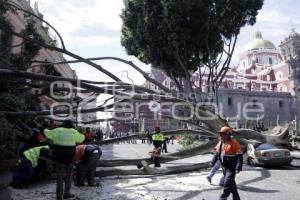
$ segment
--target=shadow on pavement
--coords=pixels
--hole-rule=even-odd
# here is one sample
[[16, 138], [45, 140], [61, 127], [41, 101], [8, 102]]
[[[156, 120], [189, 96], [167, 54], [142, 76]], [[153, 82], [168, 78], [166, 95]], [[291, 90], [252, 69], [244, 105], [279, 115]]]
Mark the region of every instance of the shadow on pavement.
[[281, 192], [278, 190], [267, 190], [263, 189], [250, 186], [240, 185], [239, 183], [238, 188], [240, 190], [246, 191], [248, 192], [263, 193], [272, 193]]

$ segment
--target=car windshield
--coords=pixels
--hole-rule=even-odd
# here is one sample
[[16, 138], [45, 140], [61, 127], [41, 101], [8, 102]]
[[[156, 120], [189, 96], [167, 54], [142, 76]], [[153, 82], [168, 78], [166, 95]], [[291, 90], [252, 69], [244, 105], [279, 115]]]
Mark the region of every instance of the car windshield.
[[266, 143], [262, 144], [261, 144], [255, 149], [258, 150], [265, 150], [272, 149], [276, 149], [276, 147], [274, 145]]

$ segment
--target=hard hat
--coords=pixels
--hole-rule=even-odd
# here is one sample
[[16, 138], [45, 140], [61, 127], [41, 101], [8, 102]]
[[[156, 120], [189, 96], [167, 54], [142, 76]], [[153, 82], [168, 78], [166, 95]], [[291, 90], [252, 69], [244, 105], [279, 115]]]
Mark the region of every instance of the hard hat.
[[230, 127], [226, 126], [222, 127], [218, 132], [220, 134], [227, 134], [232, 132], [232, 129]]

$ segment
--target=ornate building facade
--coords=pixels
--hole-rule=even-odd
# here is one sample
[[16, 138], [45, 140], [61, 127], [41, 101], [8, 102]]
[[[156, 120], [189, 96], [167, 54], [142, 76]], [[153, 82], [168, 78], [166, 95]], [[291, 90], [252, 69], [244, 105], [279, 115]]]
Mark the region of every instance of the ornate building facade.
[[[256, 32], [253, 39], [240, 51], [238, 65], [231, 68], [226, 74], [220, 86], [218, 94], [219, 102], [219, 114], [228, 120], [234, 127], [240, 127], [247, 124], [253, 127], [258, 119], [263, 120], [266, 125], [275, 126], [273, 125], [282, 124], [295, 120], [299, 122], [300, 114], [300, 101], [295, 98], [294, 88], [300, 85], [300, 36], [293, 27], [290, 34], [282, 40], [278, 49], [270, 40], [264, 39], [261, 32]], [[152, 67], [150, 76], [161, 82], [165, 86], [172, 90], [177, 90], [175, 83], [161, 71], [153, 68]], [[201, 91], [206, 91], [208, 83], [208, 74], [203, 73], [201, 80], [199, 72], [195, 72], [191, 79], [195, 87], [201, 88]], [[178, 124], [172, 122], [168, 119], [164, 119], [160, 122], [166, 125], [165, 129], [171, 129], [178, 128]], [[147, 119], [142, 126], [146, 129], [150, 129], [153, 124]], [[151, 83], [146, 81], [145, 86], [151, 89], [158, 89]]]

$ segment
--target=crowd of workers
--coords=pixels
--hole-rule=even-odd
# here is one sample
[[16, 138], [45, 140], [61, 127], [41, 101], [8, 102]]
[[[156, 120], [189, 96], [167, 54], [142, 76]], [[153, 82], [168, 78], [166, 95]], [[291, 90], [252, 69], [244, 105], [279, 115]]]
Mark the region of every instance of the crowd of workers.
[[33, 129], [33, 133], [21, 151], [16, 168], [13, 171], [13, 180], [11, 184], [14, 187], [18, 188], [29, 185], [35, 178], [39, 178], [43, 179], [50, 175], [49, 170], [49, 166], [55, 166], [57, 184], [56, 191], [56, 199], [58, 200], [72, 198], [76, 195], [71, 193], [72, 177], [75, 177], [75, 185], [84, 187], [86, 179], [89, 187], [99, 186], [94, 177], [97, 163], [103, 153], [98, 145], [90, 144], [88, 143], [98, 136], [92, 132], [88, 127], [83, 134], [74, 129], [72, 120], [65, 120], [60, 126], [53, 122], [48, 127], [44, 127], [40, 129]]
[[[53, 123], [47, 128], [38, 129], [34, 128], [32, 135], [24, 146], [20, 154], [17, 165], [13, 172], [14, 172], [13, 180], [11, 185], [16, 188], [28, 185], [36, 176], [43, 179], [49, 177], [49, 165], [55, 166], [57, 183], [56, 192], [56, 199], [60, 200], [63, 199], [73, 198], [75, 196], [71, 193], [72, 177], [75, 177], [75, 185], [80, 187], [85, 185], [86, 180], [89, 187], [100, 186], [95, 180], [95, 173], [97, 162], [100, 158], [102, 154], [100, 147], [89, 143], [97, 139], [103, 139], [103, 133], [97, 134], [88, 127], [83, 134], [74, 129], [72, 120], [66, 120], [59, 126]], [[215, 153], [211, 162], [212, 169], [206, 178], [211, 184], [211, 179], [221, 167], [223, 171], [223, 177], [220, 181], [220, 185], [224, 187], [223, 193], [218, 200], [226, 200], [231, 193], [234, 200], [240, 200], [235, 181], [235, 176], [242, 170], [243, 158], [240, 145], [234, 138], [232, 134], [232, 129], [228, 127], [222, 127], [219, 132], [219, 142], [215, 148]], [[164, 136], [160, 130], [160, 126], [156, 126], [154, 134], [146, 133], [146, 138], [141, 139], [143, 144], [146, 140], [155, 147], [149, 153], [156, 168], [161, 166], [160, 162], [161, 152], [167, 152], [167, 145], [169, 138]]]

